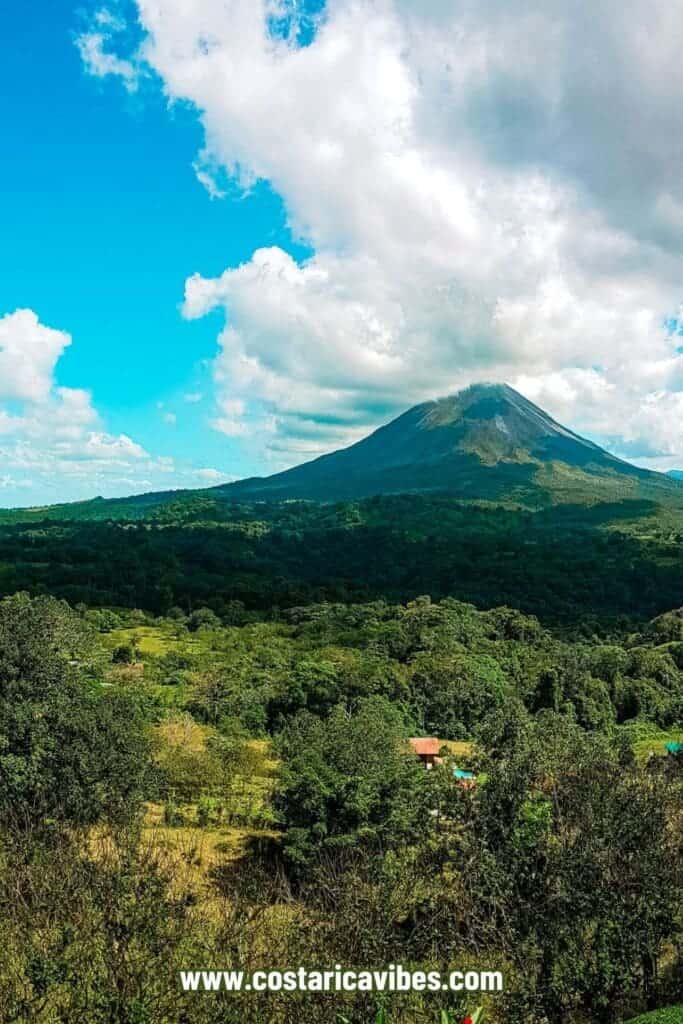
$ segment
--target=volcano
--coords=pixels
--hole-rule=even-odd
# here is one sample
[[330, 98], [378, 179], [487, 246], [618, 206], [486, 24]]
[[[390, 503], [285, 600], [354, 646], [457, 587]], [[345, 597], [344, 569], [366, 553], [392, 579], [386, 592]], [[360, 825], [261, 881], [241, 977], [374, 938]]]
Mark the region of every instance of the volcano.
[[234, 500], [266, 500], [305, 499], [328, 502], [396, 493], [445, 492], [467, 499], [504, 500], [534, 505], [576, 500], [618, 500], [625, 497], [663, 497], [674, 489], [680, 494], [680, 485], [665, 476], [632, 466], [553, 420], [547, 413], [506, 384], [475, 384], [457, 394], [417, 405], [357, 443], [269, 477], [247, 479], [213, 489]]

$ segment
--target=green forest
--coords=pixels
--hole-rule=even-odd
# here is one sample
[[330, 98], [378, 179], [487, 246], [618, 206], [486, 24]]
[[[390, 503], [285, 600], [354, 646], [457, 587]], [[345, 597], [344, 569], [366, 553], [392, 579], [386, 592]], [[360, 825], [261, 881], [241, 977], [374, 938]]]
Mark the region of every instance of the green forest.
[[626, 630], [679, 605], [683, 599], [683, 509], [646, 500], [583, 504], [561, 504], [539, 509], [459, 501], [445, 495], [393, 495], [328, 505], [302, 501], [245, 503], [223, 500], [209, 492], [194, 492], [148, 507], [144, 498], [0, 513], [0, 593], [49, 593], [76, 605], [137, 608], [160, 616], [180, 607], [186, 614], [207, 606], [224, 622], [241, 624], [251, 618], [276, 617], [281, 609], [319, 602], [366, 602], [379, 597], [398, 603], [426, 593], [436, 600], [451, 596], [483, 608], [506, 604], [537, 616], [546, 624], [592, 635]]
[[[208, 493], [172, 496], [149, 507], [143, 500], [2, 513], [0, 532], [0, 1020], [44, 1024], [200, 1024], [254, 1022], [449, 1024], [481, 1010], [487, 1024], [606, 1024], [632, 1020], [678, 1024], [683, 995], [683, 513], [645, 499], [531, 509], [431, 495], [395, 495], [334, 504], [230, 502]], [[506, 984], [500, 994], [413, 993], [183, 993], [180, 970], [336, 965], [501, 970]], [[408, 741], [413, 736], [439, 739], [439, 764], [427, 771]], [[456, 769], [473, 781], [459, 785]]]

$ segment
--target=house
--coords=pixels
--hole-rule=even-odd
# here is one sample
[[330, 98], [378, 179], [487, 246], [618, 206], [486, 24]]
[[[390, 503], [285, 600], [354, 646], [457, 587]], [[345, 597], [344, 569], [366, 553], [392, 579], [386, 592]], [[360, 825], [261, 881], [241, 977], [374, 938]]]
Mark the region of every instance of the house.
[[415, 754], [419, 757], [425, 768], [430, 769], [436, 764], [443, 763], [439, 755], [442, 744], [438, 738], [432, 737], [413, 737], [408, 740]]
[[[408, 740], [413, 751], [419, 758], [426, 769], [432, 769], [435, 765], [443, 764], [443, 759], [439, 754], [440, 750], [448, 744], [435, 737], [413, 737]], [[474, 772], [455, 766], [452, 771], [453, 776], [457, 785], [465, 789], [474, 788], [477, 784], [477, 777]]]

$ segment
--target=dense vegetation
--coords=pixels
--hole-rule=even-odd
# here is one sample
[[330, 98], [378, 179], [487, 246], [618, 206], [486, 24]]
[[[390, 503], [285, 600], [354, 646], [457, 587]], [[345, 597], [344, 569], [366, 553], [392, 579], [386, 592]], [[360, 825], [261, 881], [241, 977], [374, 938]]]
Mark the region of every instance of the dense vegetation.
[[[388, 497], [327, 506], [234, 504], [209, 496], [184, 496], [103, 522], [7, 515], [0, 532], [0, 722], [0, 1020], [44, 1024], [201, 1024], [276, 1021], [373, 1021], [384, 1005], [389, 1024], [462, 1019], [479, 1001], [448, 994], [182, 994], [179, 969], [319, 966], [501, 969], [506, 979], [503, 995], [481, 998], [491, 1024], [604, 1024], [683, 1000], [683, 776], [680, 758], [665, 747], [683, 739], [683, 520], [677, 510], [643, 502], [530, 510], [458, 503], [443, 497]], [[443, 763], [427, 772], [409, 748], [409, 736], [439, 737]], [[472, 772], [476, 786], [457, 785], [455, 767]]]
[[277, 614], [277, 609], [322, 601], [357, 602], [382, 597], [399, 603], [426, 592], [436, 599], [452, 595], [483, 608], [506, 604], [537, 615], [545, 622], [587, 632], [625, 629], [681, 603], [683, 570], [683, 512], [644, 501], [556, 507], [538, 511], [454, 502], [445, 497], [399, 496], [322, 506], [304, 502], [241, 505], [206, 496], [162, 503], [146, 519], [132, 518], [105, 522], [51, 521], [8, 522], [0, 526], [0, 593], [51, 593], [74, 604], [135, 607], [163, 615], [176, 606], [186, 611], [208, 606], [226, 622], [244, 622], [246, 613]]

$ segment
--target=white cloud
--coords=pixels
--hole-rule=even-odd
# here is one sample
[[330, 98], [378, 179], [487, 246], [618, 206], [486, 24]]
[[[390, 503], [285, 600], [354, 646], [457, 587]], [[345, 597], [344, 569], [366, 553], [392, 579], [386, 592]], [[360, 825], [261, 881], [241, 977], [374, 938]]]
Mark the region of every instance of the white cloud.
[[199, 480], [211, 484], [216, 484], [222, 482], [228, 482], [234, 478], [214, 468], [201, 468], [194, 471], [194, 476]]
[[207, 166], [203, 166], [200, 161], [194, 161], [193, 166], [197, 180], [205, 189], [212, 200], [217, 200], [224, 199], [227, 193], [220, 188], [213, 173]]
[[4, 504], [59, 502], [101, 494], [111, 496], [157, 487], [196, 485], [197, 481], [226, 479], [226, 475], [213, 471], [177, 465], [169, 456], [156, 457], [126, 434], [112, 434], [106, 430], [87, 390], [60, 386], [55, 377], [55, 368], [60, 355], [71, 342], [70, 334], [44, 326], [32, 310], [20, 310], [0, 318], [0, 484]]
[[420, 5], [413, 0], [330, 0], [311, 45], [302, 47], [269, 31], [270, 0], [136, 0], [145, 39], [137, 53], [121, 58], [124, 83], [135, 73], [157, 73], [170, 100], [191, 101], [200, 115], [206, 139], [197, 165], [218, 192], [214, 169], [223, 169], [245, 186], [265, 178], [284, 196], [293, 229], [311, 243], [316, 255], [300, 266], [279, 248], [259, 249], [249, 262], [210, 280], [194, 274], [187, 282], [184, 312], [190, 318], [224, 306], [227, 320], [214, 366], [219, 410], [213, 425], [230, 436], [267, 437], [273, 456], [294, 462], [303, 450], [344, 442], [413, 401], [445, 393], [477, 378], [508, 379], [566, 421], [642, 458], [683, 458], [683, 361], [681, 339], [663, 325], [681, 306], [679, 253], [683, 239], [683, 179], [679, 172], [683, 101], [683, 70], [677, 42], [683, 28], [683, 12], [662, 0], [598, 0], [589, 6], [553, 0], [453, 0]]
[[40, 400], [46, 398], [50, 391], [54, 367], [65, 349], [72, 343], [69, 334], [42, 325], [34, 312], [28, 309], [20, 309], [0, 318], [0, 399]]
[[32, 482], [27, 479], [22, 479], [18, 480], [6, 475], [2, 475], [0, 478], [0, 489], [6, 489], [29, 488], [32, 486]]
[[138, 62], [120, 57], [114, 52], [113, 48], [127, 27], [124, 19], [108, 8], [101, 8], [93, 14], [89, 30], [82, 33], [76, 38], [76, 45], [85, 69], [90, 74], [96, 77], [104, 77], [111, 76], [120, 78], [128, 92], [135, 92], [138, 88], [141, 71]]
[[119, 32], [125, 29], [125, 21], [107, 8], [103, 8], [95, 12], [93, 19], [94, 24], [102, 27], [109, 31]]
[[129, 61], [121, 59], [105, 49], [110, 37], [106, 32], [90, 32], [80, 36], [78, 40], [78, 48], [84, 65], [88, 73], [97, 77], [104, 77], [108, 75], [117, 76], [122, 79], [127, 90], [133, 92], [138, 88], [138, 72], [134, 64]]

